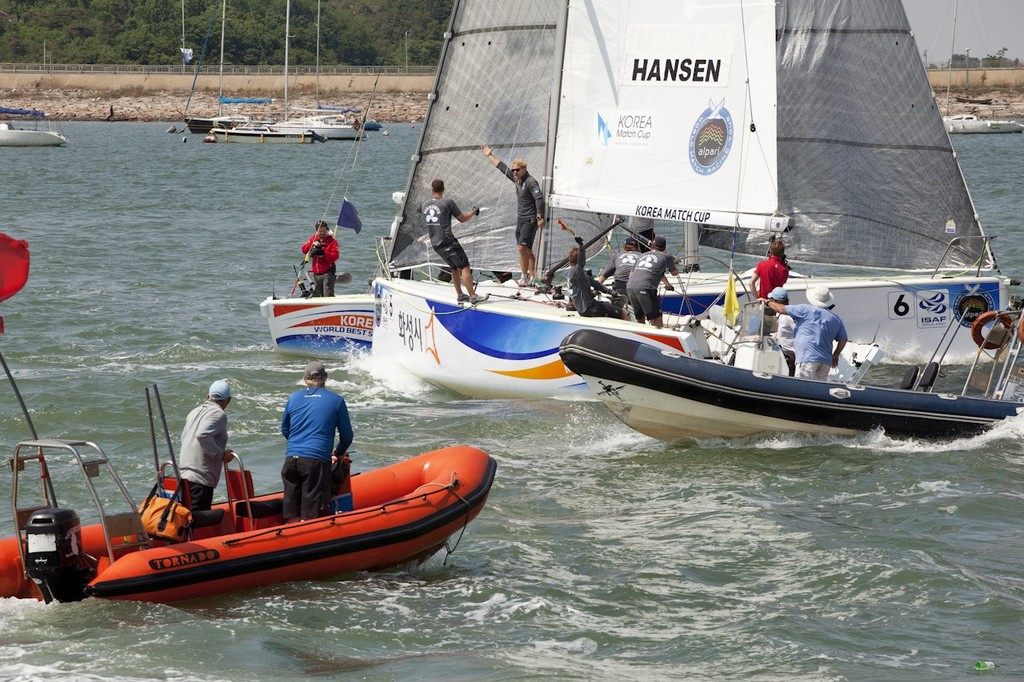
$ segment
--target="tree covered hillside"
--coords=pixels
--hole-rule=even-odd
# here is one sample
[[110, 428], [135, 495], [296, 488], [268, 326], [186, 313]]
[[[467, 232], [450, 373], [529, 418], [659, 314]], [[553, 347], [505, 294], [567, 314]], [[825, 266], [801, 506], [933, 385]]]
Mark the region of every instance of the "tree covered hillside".
[[[219, 62], [222, 0], [0, 0], [0, 63], [38, 63], [45, 62], [67, 64], [182, 64], [182, 12], [184, 8], [184, 47], [192, 50], [197, 61], [206, 45], [204, 63]], [[409, 65], [433, 65], [437, 61], [453, 0], [320, 0], [320, 61], [322, 65], [405, 65], [407, 48]], [[283, 65], [286, 0], [228, 0], [226, 4], [225, 63], [244, 65]], [[316, 60], [316, 28], [318, 0], [291, 0], [289, 59], [292, 65], [313, 65]]]

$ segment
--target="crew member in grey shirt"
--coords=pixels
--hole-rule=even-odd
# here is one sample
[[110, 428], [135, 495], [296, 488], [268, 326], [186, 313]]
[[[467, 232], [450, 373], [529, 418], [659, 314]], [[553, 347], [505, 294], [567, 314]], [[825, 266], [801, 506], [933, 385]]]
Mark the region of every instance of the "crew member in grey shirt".
[[613, 293], [609, 288], [598, 282], [586, 271], [586, 254], [583, 238], [576, 236], [575, 240], [578, 246], [571, 249], [568, 258], [571, 267], [569, 275], [569, 284], [572, 289], [572, 302], [579, 315], [586, 317], [610, 317], [625, 319], [625, 314], [623, 309], [607, 301], [595, 299], [592, 288], [610, 295]]
[[664, 237], [656, 237], [653, 243], [653, 250], [640, 256], [630, 275], [627, 283], [626, 292], [637, 322], [649, 321], [655, 327], [663, 327], [662, 314], [657, 286], [660, 281], [664, 281], [666, 290], [674, 290], [665, 276], [666, 271], [678, 276], [676, 261], [672, 255], [665, 253], [666, 241]]
[[640, 256], [638, 249], [638, 242], [634, 237], [630, 237], [625, 240], [622, 252], [609, 261], [603, 272], [597, 277], [597, 281], [604, 284], [608, 277], [612, 277], [612, 288], [615, 293], [624, 295], [629, 276]]
[[207, 400], [189, 413], [181, 436], [180, 469], [181, 477], [188, 486], [190, 506], [191, 511], [203, 511], [211, 509], [214, 490], [219, 482], [224, 463], [231, 462], [235, 453], [226, 447], [228, 438], [226, 409], [232, 398], [231, 388], [226, 380], [217, 380], [209, 387]]
[[431, 184], [431, 198], [421, 203], [420, 210], [424, 224], [429, 233], [431, 244], [435, 251], [451, 269], [452, 279], [458, 303], [469, 302], [474, 304], [487, 298], [477, 296], [472, 278], [472, 271], [469, 260], [464, 250], [452, 232], [452, 216], [462, 223], [479, 214], [478, 207], [462, 212], [454, 200], [443, 196], [446, 187], [441, 179], [434, 179]]
[[517, 192], [517, 223], [515, 235], [522, 273], [522, 281], [531, 282], [537, 277], [535, 271], [536, 259], [532, 250], [535, 237], [544, 224], [545, 202], [544, 194], [537, 180], [528, 173], [526, 160], [522, 159], [514, 159], [509, 167], [494, 154], [492, 148], [486, 144], [481, 147], [483, 152], [496, 168], [516, 184]]

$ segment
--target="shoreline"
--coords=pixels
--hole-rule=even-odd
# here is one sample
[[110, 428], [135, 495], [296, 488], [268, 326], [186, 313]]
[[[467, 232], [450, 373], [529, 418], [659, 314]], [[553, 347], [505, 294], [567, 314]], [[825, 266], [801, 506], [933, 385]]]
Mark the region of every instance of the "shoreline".
[[[179, 122], [184, 120], [187, 103], [189, 116], [214, 116], [218, 114], [218, 96], [213, 92], [193, 91], [189, 100], [189, 91], [174, 91], [132, 92], [77, 89], [0, 89], [0, 107], [43, 110], [48, 120], [61, 121]], [[384, 123], [422, 122], [428, 106], [427, 94], [420, 92], [351, 92], [336, 96], [338, 105], [359, 107], [366, 116]], [[275, 97], [271, 103], [260, 105], [224, 105], [223, 114], [240, 113], [256, 116], [273, 116], [282, 114], [283, 101]], [[315, 97], [300, 93], [289, 100], [289, 108], [314, 110], [316, 105]]]
[[[182, 91], [144, 91], [91, 90], [77, 89], [0, 89], [0, 106], [43, 110], [53, 121], [109, 121], [170, 122], [183, 121], [186, 105], [191, 116], [215, 116], [220, 108], [216, 94], [204, 91]], [[337, 103], [361, 108], [366, 116], [384, 123], [418, 122], [423, 120], [428, 106], [427, 94], [422, 92], [388, 92], [350, 92], [335, 96]], [[1012, 119], [1024, 118], [1024, 89], [1006, 88], [988, 91], [973, 90], [971, 97], [992, 99], [991, 106], [950, 101], [947, 114], [975, 114], [983, 118]], [[258, 116], [280, 115], [283, 102], [276, 98], [268, 105], [225, 105], [223, 113], [242, 113]], [[300, 91], [289, 103], [290, 107], [312, 110], [316, 108], [315, 97]], [[946, 110], [945, 93], [935, 92], [935, 101], [940, 111]]]

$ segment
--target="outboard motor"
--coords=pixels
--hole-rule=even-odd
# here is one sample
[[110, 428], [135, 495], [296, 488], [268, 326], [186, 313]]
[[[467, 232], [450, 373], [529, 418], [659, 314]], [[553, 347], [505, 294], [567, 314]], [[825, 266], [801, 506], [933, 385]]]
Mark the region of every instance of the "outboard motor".
[[56, 508], [36, 510], [30, 517], [25, 528], [27, 545], [25, 572], [40, 588], [47, 603], [54, 600], [62, 602], [80, 601], [85, 598], [84, 587], [94, 577], [82, 549], [80, 520], [75, 510]]

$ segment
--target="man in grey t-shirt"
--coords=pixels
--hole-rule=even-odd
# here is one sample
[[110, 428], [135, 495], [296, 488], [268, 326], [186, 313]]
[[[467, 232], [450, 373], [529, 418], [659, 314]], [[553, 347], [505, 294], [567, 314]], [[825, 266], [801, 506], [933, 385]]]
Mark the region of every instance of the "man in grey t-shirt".
[[219, 380], [212, 383], [208, 391], [207, 400], [189, 413], [181, 437], [180, 464], [180, 474], [188, 488], [191, 511], [203, 511], [211, 509], [214, 490], [219, 482], [224, 463], [232, 461], [234, 452], [226, 447], [228, 438], [226, 409], [232, 398], [230, 386], [226, 380]]
[[458, 303], [467, 302], [476, 303], [486, 298], [476, 296], [469, 259], [452, 231], [452, 218], [454, 217], [460, 222], [464, 222], [479, 214], [479, 209], [475, 208], [462, 212], [453, 199], [444, 197], [445, 186], [442, 180], [436, 179], [431, 182], [431, 198], [422, 202], [419, 209], [425, 226], [429, 233], [432, 247], [451, 269], [452, 279]]
[[514, 159], [509, 167], [494, 154], [490, 146], [485, 144], [481, 147], [484, 154], [498, 170], [515, 183], [517, 190], [517, 223], [515, 235], [522, 273], [522, 280], [531, 281], [537, 276], [535, 272], [536, 260], [532, 248], [537, 231], [543, 227], [546, 204], [543, 191], [539, 183], [527, 170], [527, 162], [523, 159]]
[[664, 281], [667, 290], [674, 289], [665, 276], [666, 270], [673, 275], [678, 275], [675, 257], [665, 253], [666, 243], [665, 237], [656, 237], [653, 244], [653, 250], [640, 256], [630, 274], [626, 287], [626, 292], [637, 322], [649, 321], [655, 327], [663, 327], [662, 314], [657, 286], [660, 281]]

